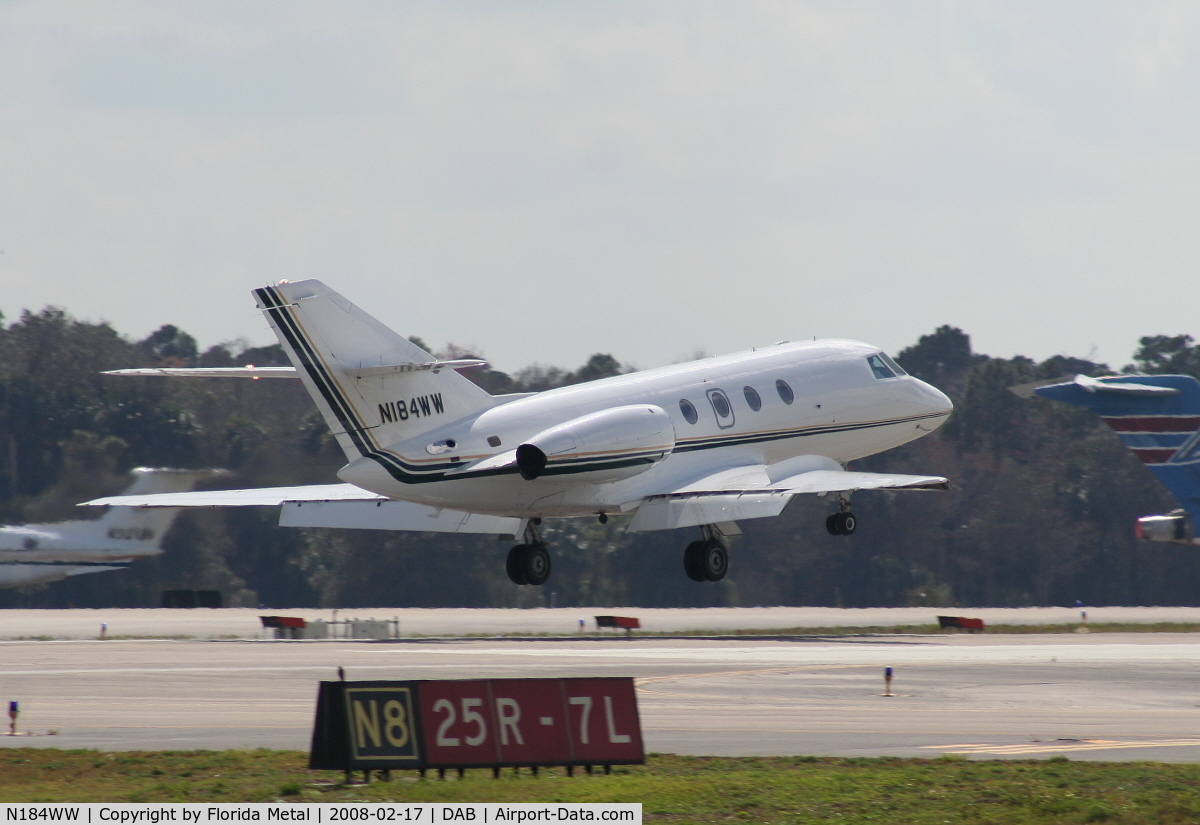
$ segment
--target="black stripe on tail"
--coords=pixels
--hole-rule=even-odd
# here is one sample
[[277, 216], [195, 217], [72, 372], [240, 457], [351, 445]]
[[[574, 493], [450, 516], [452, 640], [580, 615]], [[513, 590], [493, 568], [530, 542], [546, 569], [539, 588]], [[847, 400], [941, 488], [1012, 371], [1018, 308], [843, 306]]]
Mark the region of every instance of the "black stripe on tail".
[[316, 352], [296, 323], [282, 298], [274, 288], [267, 287], [254, 290], [264, 307], [295, 353], [309, 376], [360, 454], [366, 456], [373, 452], [373, 445], [369, 444], [364, 433], [365, 428], [355, 414], [353, 408], [342, 395], [334, 380], [327, 371]]

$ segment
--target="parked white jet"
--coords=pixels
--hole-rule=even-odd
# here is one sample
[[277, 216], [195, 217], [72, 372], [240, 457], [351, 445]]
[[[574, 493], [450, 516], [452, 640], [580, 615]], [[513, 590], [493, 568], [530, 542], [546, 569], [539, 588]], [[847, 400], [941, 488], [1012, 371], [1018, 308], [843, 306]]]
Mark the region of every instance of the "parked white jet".
[[541, 585], [550, 574], [550, 557], [538, 530], [541, 519], [632, 513], [629, 531], [699, 526], [703, 537], [686, 548], [685, 573], [695, 581], [723, 579], [729, 562], [723, 537], [740, 534], [735, 520], [779, 515], [798, 493], [835, 494], [839, 509], [826, 520], [830, 533], [851, 534], [856, 526], [848, 495], [861, 489], [947, 489], [945, 477], [846, 472], [844, 463], [903, 444], [935, 430], [952, 411], [951, 401], [938, 390], [910, 376], [878, 348], [859, 342], [828, 340], [780, 344], [758, 350], [650, 370], [537, 393], [492, 396], [457, 372], [483, 361], [438, 361], [318, 281], [310, 280], [254, 290], [258, 302], [295, 367], [121, 370], [124, 375], [300, 377], [350, 461], [337, 474], [347, 484], [104, 498], [88, 503], [161, 506], [283, 505], [280, 525], [480, 533], [523, 538], [508, 554], [507, 573], [515, 583]]
[[[0, 527], [0, 587], [10, 587], [57, 580], [76, 575], [122, 569], [136, 559], [161, 553], [161, 541], [179, 510], [175, 509], [148, 510], [125, 506], [114, 506], [98, 520]], [[189, 490], [199, 479], [209, 477], [221, 471], [136, 468], [132, 472], [135, 478], [125, 495], [139, 495]]]

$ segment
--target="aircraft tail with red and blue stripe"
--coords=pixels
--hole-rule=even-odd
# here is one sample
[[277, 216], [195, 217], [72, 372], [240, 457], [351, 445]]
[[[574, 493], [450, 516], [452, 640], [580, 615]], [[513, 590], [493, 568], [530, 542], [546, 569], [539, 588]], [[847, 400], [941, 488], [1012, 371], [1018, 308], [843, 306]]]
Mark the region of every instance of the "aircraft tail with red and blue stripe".
[[1088, 408], [1100, 416], [1180, 503], [1183, 509], [1169, 514], [1143, 517], [1138, 520], [1137, 536], [1148, 540], [1196, 543], [1194, 525], [1200, 522], [1200, 381], [1188, 375], [1137, 375], [1094, 378], [1080, 375], [1072, 381], [1043, 386], [1033, 390], [1039, 396]]

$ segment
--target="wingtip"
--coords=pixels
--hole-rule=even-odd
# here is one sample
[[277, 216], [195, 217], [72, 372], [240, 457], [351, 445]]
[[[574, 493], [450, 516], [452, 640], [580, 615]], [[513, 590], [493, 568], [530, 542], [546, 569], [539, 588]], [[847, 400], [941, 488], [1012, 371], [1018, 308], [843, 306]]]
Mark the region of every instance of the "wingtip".
[[1032, 398], [1040, 388], [1059, 384], [1070, 383], [1074, 380], [1071, 376], [1063, 376], [1051, 379], [1044, 379], [1008, 387], [1008, 390], [1018, 397], [1025, 399]]

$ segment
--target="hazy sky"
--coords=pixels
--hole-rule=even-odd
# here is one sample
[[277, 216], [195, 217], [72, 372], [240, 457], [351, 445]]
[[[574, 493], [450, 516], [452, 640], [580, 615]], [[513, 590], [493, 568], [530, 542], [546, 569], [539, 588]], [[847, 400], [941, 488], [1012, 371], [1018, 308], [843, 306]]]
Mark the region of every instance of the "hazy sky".
[[1196, 305], [1200, 248], [1200, 5], [1193, 2], [711, 2], [318, 2], [249, 0], [186, 2], [0, 0], [0, 305], [8, 319], [51, 303], [139, 338], [166, 322], [189, 330], [205, 346], [242, 336], [255, 344], [274, 341], [248, 290], [281, 279], [320, 278], [404, 334], [477, 347], [502, 370], [537, 362], [573, 367], [598, 350], [643, 367], [813, 335], [864, 339], [895, 351], [945, 322], [965, 328], [979, 351], [999, 356], [1068, 354], [1125, 364], [1141, 334], [1200, 334]]

